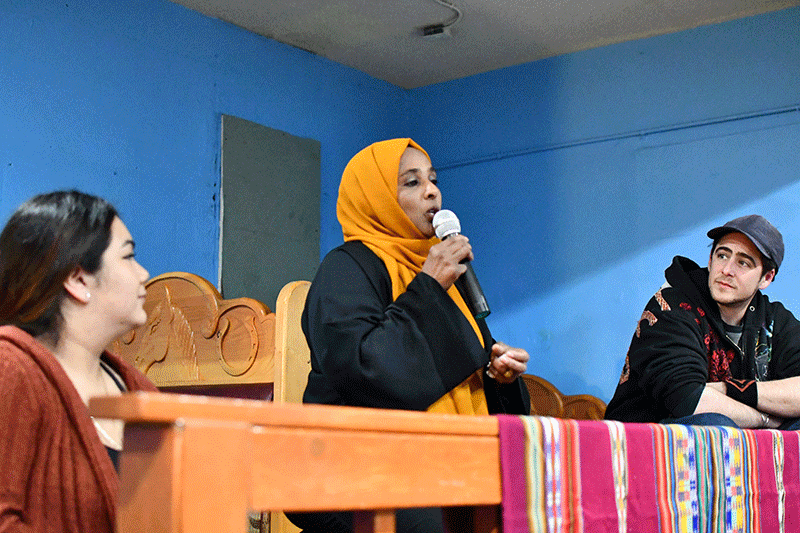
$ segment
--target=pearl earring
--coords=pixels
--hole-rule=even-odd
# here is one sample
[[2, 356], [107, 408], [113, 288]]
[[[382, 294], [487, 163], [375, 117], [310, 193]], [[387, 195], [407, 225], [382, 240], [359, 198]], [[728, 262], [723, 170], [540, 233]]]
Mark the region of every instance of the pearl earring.
[[86, 299], [87, 301], [90, 300], [91, 296], [92, 295], [88, 292], [86, 292]]

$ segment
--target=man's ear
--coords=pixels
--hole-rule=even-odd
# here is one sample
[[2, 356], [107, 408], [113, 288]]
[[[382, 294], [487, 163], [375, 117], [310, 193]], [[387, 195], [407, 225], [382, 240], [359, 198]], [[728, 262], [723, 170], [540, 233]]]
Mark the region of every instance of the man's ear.
[[775, 269], [772, 269], [766, 273], [762, 277], [761, 281], [759, 284], [759, 289], [764, 290], [771, 283], [774, 278], [776, 273]]
[[79, 267], [76, 267], [68, 276], [64, 282], [64, 287], [68, 294], [75, 300], [82, 303], [88, 303], [91, 297], [89, 289], [89, 275], [86, 271]]

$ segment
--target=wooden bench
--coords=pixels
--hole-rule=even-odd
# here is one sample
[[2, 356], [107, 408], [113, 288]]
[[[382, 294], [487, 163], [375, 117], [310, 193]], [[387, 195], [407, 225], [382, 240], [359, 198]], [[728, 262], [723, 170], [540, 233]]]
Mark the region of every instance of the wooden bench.
[[[147, 284], [147, 295], [144, 306], [148, 316], [148, 323], [116, 340], [110, 349], [130, 362], [148, 376], [161, 391], [256, 400], [271, 400], [277, 403], [300, 403], [310, 369], [310, 353], [300, 326], [300, 318], [310, 284], [307, 280], [288, 283], [279, 294], [274, 313], [261, 302], [249, 298], [223, 299], [215, 287], [203, 278], [189, 273], [173, 272], [154, 277]], [[602, 418], [605, 406], [599, 399], [586, 395], [564, 396], [551, 384], [538, 376], [524, 375], [525, 382], [531, 394], [532, 414], [565, 418]], [[273, 512], [269, 519], [262, 515], [256, 528], [259, 532], [290, 533], [298, 531], [281, 512]]]

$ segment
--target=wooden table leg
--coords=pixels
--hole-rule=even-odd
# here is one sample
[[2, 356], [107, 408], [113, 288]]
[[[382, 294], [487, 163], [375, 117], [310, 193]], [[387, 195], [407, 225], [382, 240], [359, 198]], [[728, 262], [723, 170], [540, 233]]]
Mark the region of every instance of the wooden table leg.
[[395, 533], [396, 527], [396, 518], [394, 510], [378, 510], [374, 511], [359, 511], [354, 513], [354, 533]]
[[449, 533], [500, 533], [500, 519], [499, 506], [492, 505], [490, 506], [460, 507], [449, 507], [443, 508], [443, 514], [445, 526], [445, 530]]
[[248, 424], [190, 420], [169, 425], [148, 427], [131, 424], [126, 427], [124, 449], [120, 462], [121, 484], [117, 524], [119, 533], [147, 532], [152, 533], [222, 533], [247, 531], [247, 513], [251, 490], [247, 460], [251, 456]]
[[474, 526], [473, 531], [476, 533], [500, 533], [501, 529], [501, 517], [500, 506], [494, 505], [488, 505], [486, 506], [478, 506], [474, 507]]
[[176, 477], [180, 469], [182, 442], [182, 433], [172, 425], [156, 425], [148, 426], [128, 423], [125, 428], [124, 450], [120, 458], [120, 483], [119, 503], [117, 514], [117, 531], [123, 533], [139, 531], [146, 531], [152, 533], [180, 533], [180, 498], [177, 489]]

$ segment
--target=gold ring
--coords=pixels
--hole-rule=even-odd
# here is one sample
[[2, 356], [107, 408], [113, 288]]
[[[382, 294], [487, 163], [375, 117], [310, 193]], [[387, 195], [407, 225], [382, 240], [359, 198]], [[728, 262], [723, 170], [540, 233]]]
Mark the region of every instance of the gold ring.
[[506, 378], [511, 378], [513, 375], [513, 371], [510, 369], [509, 369], [505, 371], [503, 375]]

